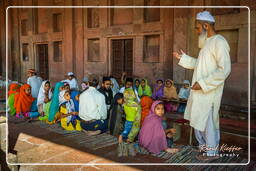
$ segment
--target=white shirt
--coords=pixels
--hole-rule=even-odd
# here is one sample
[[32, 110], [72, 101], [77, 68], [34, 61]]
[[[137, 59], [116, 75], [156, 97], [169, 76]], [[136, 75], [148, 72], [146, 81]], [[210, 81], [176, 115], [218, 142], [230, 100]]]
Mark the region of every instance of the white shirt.
[[[137, 89], [133, 89], [137, 98], [138, 102], [140, 102], [140, 99], [136, 90]], [[119, 91], [119, 93], [124, 93], [125, 89], [125, 87], [122, 87]]]
[[77, 81], [74, 77], [72, 80], [67, 79], [62, 81], [62, 82], [66, 82], [70, 85], [70, 89], [74, 89], [78, 90], [79, 89]]
[[215, 128], [219, 130], [219, 111], [223, 90], [225, 80], [231, 72], [231, 64], [229, 52], [230, 52], [230, 48], [225, 38], [220, 35], [215, 35], [208, 38], [207, 39], [204, 47], [200, 50], [198, 58], [194, 58], [187, 55], [183, 54], [178, 64], [185, 68], [190, 69], [194, 69], [192, 83], [192, 87], [196, 81], [199, 83], [202, 89], [200, 90], [191, 90], [190, 95], [188, 99], [187, 106], [184, 114], [184, 118], [190, 121], [190, 125], [196, 129], [204, 132], [209, 114], [209, 111], [213, 108], [213, 119]]
[[27, 83], [28, 84], [31, 86], [31, 91], [32, 97], [37, 98], [38, 96], [39, 90], [41, 86], [42, 82], [42, 78], [39, 77], [35, 75], [33, 76], [28, 78]]
[[90, 87], [82, 93], [79, 98], [79, 117], [84, 120], [86, 121], [95, 120], [103, 120], [107, 119], [107, 107], [105, 103], [105, 98], [97, 89], [93, 87]]

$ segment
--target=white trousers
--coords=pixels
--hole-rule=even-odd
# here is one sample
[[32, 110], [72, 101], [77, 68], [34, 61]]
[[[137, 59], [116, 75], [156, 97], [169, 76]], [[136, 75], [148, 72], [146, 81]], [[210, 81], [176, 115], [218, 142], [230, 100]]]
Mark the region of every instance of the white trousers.
[[218, 147], [220, 139], [220, 130], [215, 128], [213, 120], [213, 107], [210, 111], [206, 126], [205, 131], [200, 131], [195, 129], [195, 136], [199, 144], [199, 148], [203, 147], [207, 147], [205, 148], [204, 148], [207, 152], [207, 156], [211, 156], [215, 154], [218, 154], [218, 150], [215, 150], [216, 147]]

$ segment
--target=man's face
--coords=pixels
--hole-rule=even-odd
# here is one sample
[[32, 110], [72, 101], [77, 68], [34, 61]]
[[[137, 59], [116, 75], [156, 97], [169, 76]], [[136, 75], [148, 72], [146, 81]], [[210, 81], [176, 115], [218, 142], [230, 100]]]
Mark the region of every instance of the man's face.
[[109, 79], [108, 81], [104, 81], [103, 86], [105, 89], [109, 90], [111, 86], [111, 81]]
[[125, 88], [129, 88], [133, 86], [132, 85], [133, 83], [128, 81], [127, 83], [126, 81]]

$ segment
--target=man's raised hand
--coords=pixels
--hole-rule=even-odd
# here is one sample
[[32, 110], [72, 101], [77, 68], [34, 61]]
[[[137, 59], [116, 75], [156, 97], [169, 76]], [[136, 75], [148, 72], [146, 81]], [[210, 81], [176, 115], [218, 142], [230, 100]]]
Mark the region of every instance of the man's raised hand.
[[184, 52], [181, 48], [180, 50], [181, 54], [180, 54], [177, 52], [173, 52], [173, 57], [174, 57], [179, 60], [181, 57], [183, 53], [184, 55]]

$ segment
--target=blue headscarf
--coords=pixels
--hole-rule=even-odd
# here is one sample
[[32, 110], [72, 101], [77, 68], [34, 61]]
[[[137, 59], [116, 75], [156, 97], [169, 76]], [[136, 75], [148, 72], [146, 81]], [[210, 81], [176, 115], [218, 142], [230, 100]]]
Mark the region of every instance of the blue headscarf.
[[64, 86], [64, 83], [63, 82], [59, 82], [57, 83], [56, 84], [54, 90], [54, 91], [51, 102], [49, 114], [48, 119], [49, 122], [52, 122], [53, 121], [55, 116], [59, 109], [59, 97], [60, 87]]
[[75, 112], [78, 112], [79, 110], [79, 101], [77, 101], [75, 97], [79, 94], [79, 91], [74, 90], [72, 91], [71, 92], [71, 99], [73, 100], [75, 108]]

